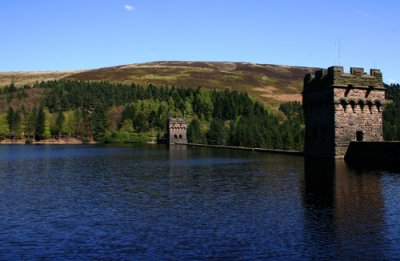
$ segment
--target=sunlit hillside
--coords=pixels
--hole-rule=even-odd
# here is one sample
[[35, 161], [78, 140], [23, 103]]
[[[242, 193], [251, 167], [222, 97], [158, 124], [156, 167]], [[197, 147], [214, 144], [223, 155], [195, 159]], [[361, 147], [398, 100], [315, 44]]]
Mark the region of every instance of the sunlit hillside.
[[134, 64], [118, 66], [82, 71], [52, 72], [38, 72], [0, 73], [0, 85], [3, 86], [12, 82], [18, 86], [22, 86], [26, 84], [32, 84], [37, 81], [60, 79], [70, 79], [90, 81], [106, 81], [124, 83], [134, 83], [146, 86], [152, 84], [159, 86], [191, 87], [196, 88], [200, 86], [205, 88], [214, 89], [227, 89], [243, 91], [260, 100], [267, 104], [275, 106], [284, 101], [297, 101], [301, 100], [301, 91], [303, 82], [303, 78], [306, 73], [316, 70], [316, 68], [248, 63], [220, 62], [151, 62], [153, 63]]

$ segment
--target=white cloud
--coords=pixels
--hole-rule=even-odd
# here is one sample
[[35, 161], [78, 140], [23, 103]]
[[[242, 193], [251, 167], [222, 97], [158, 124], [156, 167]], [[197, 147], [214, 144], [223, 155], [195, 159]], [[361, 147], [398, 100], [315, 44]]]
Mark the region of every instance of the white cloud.
[[354, 10], [355, 14], [382, 24], [383, 25], [390, 27], [391, 27], [397, 31], [400, 29], [396, 22], [396, 24], [386, 22], [387, 20], [380, 17], [374, 16], [370, 14], [360, 10]]
[[380, 18], [379, 20], [379, 18], [372, 15], [370, 15], [370, 14], [360, 10], [354, 10], [354, 12], [358, 15], [369, 19], [374, 20], [378, 22], [382, 22]]
[[127, 4], [125, 6], [124, 4], [124, 9], [128, 11], [129, 11], [129, 12], [134, 10], [134, 6]]
[[398, 81], [393, 79], [389, 79], [389, 84], [397, 84], [400, 82]]

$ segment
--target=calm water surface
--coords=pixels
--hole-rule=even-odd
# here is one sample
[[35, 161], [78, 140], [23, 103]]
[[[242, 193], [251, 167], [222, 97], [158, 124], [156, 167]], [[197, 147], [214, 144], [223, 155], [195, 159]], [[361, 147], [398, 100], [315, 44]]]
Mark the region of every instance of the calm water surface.
[[341, 161], [310, 161], [298, 157], [212, 149], [179, 147], [168, 150], [162, 146], [78, 146], [0, 146], [0, 260], [64, 259], [181, 260], [353, 260], [392, 260], [400, 257], [400, 169], [385, 170], [353, 169]]

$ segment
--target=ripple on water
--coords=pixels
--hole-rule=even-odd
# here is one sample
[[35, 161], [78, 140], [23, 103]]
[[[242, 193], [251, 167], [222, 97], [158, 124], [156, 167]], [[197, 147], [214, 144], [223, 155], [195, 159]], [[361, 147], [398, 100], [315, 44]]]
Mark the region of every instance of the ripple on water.
[[143, 259], [147, 260], [172, 259], [190, 259], [266, 260], [362, 259], [367, 260], [392, 259], [399, 256], [399, 209], [400, 177], [398, 173], [353, 170], [340, 163], [318, 164], [314, 162], [311, 166], [300, 157], [193, 148], [175, 151], [155, 146], [131, 146], [117, 147], [95, 146], [1, 146], [0, 151], [0, 238], [0, 259]]

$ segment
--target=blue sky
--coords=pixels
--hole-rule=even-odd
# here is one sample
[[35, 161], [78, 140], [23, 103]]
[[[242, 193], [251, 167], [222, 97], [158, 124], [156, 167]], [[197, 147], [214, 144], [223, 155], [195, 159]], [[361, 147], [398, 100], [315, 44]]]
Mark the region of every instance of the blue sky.
[[2, 36], [0, 43], [0, 71], [29, 71], [85, 69], [144, 62], [168, 60], [203, 61], [236, 61], [303, 66], [326, 67], [336, 64], [344, 66], [346, 71], [351, 66], [363, 67], [367, 70], [373, 67], [382, 69], [385, 82], [400, 82], [400, 0], [365, 1], [339, 0], [334, 1], [294, 0], [34, 0], [0, 1], [0, 32]]

